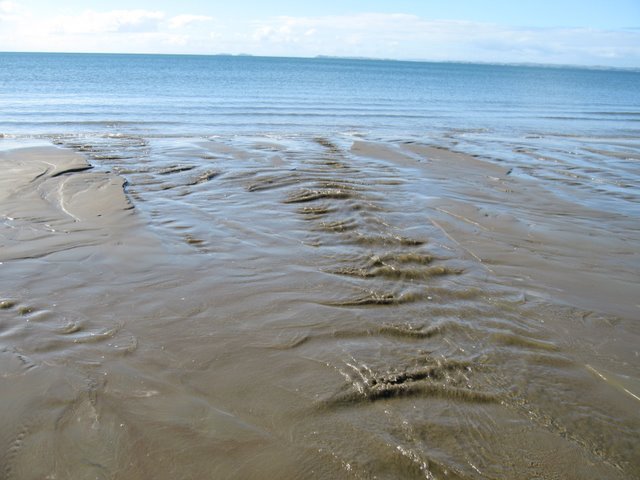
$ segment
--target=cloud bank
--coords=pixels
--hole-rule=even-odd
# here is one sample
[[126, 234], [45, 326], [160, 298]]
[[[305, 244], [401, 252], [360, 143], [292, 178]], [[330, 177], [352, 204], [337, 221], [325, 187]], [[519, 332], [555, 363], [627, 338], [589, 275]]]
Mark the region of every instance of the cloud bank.
[[583, 28], [540, 28], [510, 27], [493, 24], [446, 20], [427, 20], [413, 15], [401, 14], [374, 14], [343, 16], [333, 16], [314, 18], [286, 17], [275, 18], [254, 24], [252, 48], [260, 52], [273, 51], [281, 52], [294, 51], [302, 56], [315, 54], [366, 56], [409, 59], [582, 64], [596, 64], [640, 67], [640, 30], [608, 31]]
[[230, 22], [197, 13], [187, 12], [171, 16], [162, 11], [137, 9], [102, 11], [87, 10], [76, 14], [43, 18], [12, 1], [0, 1], [0, 51], [55, 51], [149, 53], [189, 53], [193, 54], [244, 53], [259, 55], [303, 56], [330, 55], [422, 60], [472, 61], [517, 63], [524, 62], [640, 67], [640, 29], [614, 30], [601, 30], [585, 28], [529, 28], [463, 21], [426, 19], [414, 15], [370, 13], [313, 17], [286, 16]]

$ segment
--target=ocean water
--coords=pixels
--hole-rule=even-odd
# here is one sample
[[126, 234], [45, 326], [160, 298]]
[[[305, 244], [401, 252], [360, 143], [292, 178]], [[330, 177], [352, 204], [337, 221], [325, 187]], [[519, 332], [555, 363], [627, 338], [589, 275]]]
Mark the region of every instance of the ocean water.
[[43, 54], [5, 54], [0, 57], [2, 68], [0, 75], [3, 129], [16, 134], [65, 134], [118, 132], [160, 135], [182, 135], [364, 132], [385, 135], [423, 135], [445, 130], [484, 129], [510, 136], [532, 133], [549, 134], [637, 137], [639, 117], [638, 71], [545, 67], [334, 59], [310, 59], [210, 56]]
[[640, 476], [640, 128], [640, 71], [565, 67], [246, 57], [1, 53], [0, 62], [0, 228], [0, 478], [403, 478], [452, 479], [519, 478], [631, 479]]

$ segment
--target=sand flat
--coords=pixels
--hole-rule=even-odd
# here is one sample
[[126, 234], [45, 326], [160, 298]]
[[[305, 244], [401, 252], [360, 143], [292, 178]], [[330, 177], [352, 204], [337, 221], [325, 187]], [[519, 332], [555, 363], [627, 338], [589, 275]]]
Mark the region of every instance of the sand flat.
[[[58, 164], [70, 151], [57, 148], [8, 152], [3, 159], [16, 179], [1, 203], [8, 260], [1, 262], [0, 387], [11, 394], [0, 398], [3, 430], [0, 434], [0, 472], [11, 479], [75, 476], [117, 478], [318, 478], [514, 478], [623, 479], [638, 473], [636, 366], [632, 363], [638, 330], [622, 318], [555, 302], [515, 285], [497, 260], [504, 243], [525, 241], [533, 231], [554, 272], [554, 249], [573, 238], [570, 231], [532, 230], [523, 201], [536, 195], [531, 185], [514, 197], [503, 169], [454, 152], [395, 143], [347, 142], [332, 138], [303, 138], [271, 145], [235, 139], [189, 142], [137, 139], [98, 139], [70, 145], [98, 167], [90, 172], [75, 154]], [[530, 202], [534, 213], [544, 212], [554, 201]], [[127, 172], [128, 191], [110, 170]], [[566, 262], [579, 267], [580, 251]], [[134, 163], [129, 158], [137, 147], [141, 155]], [[546, 285], [531, 277], [532, 288]], [[525, 261], [537, 262], [532, 251]]]

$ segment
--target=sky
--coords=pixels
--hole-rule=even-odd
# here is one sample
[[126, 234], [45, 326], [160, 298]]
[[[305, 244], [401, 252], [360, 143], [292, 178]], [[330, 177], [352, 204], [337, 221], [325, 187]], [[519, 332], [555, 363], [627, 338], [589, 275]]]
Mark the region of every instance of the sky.
[[273, 0], [269, 1], [227, 0], [109, 0], [0, 0], [0, 51], [144, 53], [197, 54], [241, 54], [308, 57], [319, 55], [380, 58], [412, 60], [591, 65], [640, 68], [640, 0], [386, 0]]

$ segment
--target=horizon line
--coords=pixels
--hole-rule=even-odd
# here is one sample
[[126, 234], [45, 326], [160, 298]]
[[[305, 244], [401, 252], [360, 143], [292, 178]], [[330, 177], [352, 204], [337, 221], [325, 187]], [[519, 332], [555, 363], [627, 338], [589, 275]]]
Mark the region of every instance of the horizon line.
[[246, 53], [169, 53], [147, 52], [85, 52], [63, 51], [4, 51], [0, 50], [0, 54], [35, 54], [44, 55], [48, 54], [55, 55], [119, 55], [142, 56], [165, 56], [206, 57], [240, 57], [291, 59], [327, 59], [361, 61], [385, 61], [415, 63], [450, 64], [526, 67], [553, 68], [567, 68], [597, 70], [606, 70], [640, 72], [640, 66], [632, 66], [628, 67], [591, 64], [577, 64], [529, 62], [511, 62], [468, 60], [400, 59], [396, 58], [340, 55], [329, 55], [319, 54], [311, 56], [296, 56], [266, 55]]

